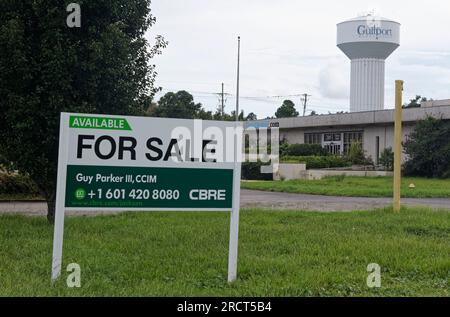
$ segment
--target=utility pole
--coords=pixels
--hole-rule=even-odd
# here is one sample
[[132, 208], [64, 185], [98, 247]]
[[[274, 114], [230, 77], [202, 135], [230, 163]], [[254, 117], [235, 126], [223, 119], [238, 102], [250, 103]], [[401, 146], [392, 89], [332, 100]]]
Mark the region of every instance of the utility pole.
[[302, 96], [301, 100], [303, 101], [303, 116], [307, 115], [306, 114], [306, 109], [308, 98], [309, 97], [312, 95], [309, 95], [306, 93], [305, 92]]
[[236, 96], [236, 121], [239, 121], [239, 93], [240, 75], [240, 35], [238, 38], [238, 52], [237, 71], [237, 79]]
[[222, 83], [221, 101], [221, 115], [223, 119], [224, 113], [224, 83]]

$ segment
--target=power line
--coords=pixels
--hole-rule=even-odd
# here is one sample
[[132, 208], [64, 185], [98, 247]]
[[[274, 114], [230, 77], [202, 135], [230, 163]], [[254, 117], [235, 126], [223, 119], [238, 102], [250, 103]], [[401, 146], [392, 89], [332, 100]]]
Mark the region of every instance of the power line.
[[[297, 97], [301, 97], [301, 103], [303, 107], [303, 116], [306, 116], [306, 111], [314, 111], [316, 110], [332, 112], [347, 107], [336, 105], [337, 106], [314, 105], [309, 104], [310, 99], [311, 95], [305, 93], [301, 94], [295, 94], [277, 95], [255, 96], [240, 96], [241, 99], [246, 99], [250, 101], [259, 102], [274, 105], [278, 103], [277, 99], [284, 98]], [[224, 109], [227, 99], [226, 97], [236, 97], [236, 94], [228, 93], [225, 92], [225, 88], [224, 86], [221, 92], [186, 90], [190, 93], [195, 97], [204, 98], [218, 98], [219, 104], [219, 110], [224, 114]]]

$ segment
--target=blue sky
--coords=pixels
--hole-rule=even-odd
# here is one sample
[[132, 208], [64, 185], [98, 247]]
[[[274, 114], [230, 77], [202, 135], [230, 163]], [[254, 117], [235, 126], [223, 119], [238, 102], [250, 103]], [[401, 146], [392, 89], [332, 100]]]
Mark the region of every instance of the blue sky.
[[[292, 99], [300, 110], [300, 97], [282, 98], [266, 98], [270, 96], [281, 96], [307, 93], [311, 95], [308, 110], [323, 113], [349, 110], [350, 62], [336, 46], [336, 24], [345, 20], [371, 11], [401, 23], [401, 47], [386, 61], [386, 108], [393, 108], [394, 100], [393, 89], [395, 79], [403, 79], [405, 83], [404, 99], [411, 99], [417, 94], [435, 99], [450, 99], [450, 2], [445, 0], [411, 1], [319, 0], [310, 1], [276, 0], [152, 0], [152, 11], [158, 20], [148, 33], [147, 38], [151, 41], [159, 33], [170, 42], [162, 55], [155, 58], [158, 73], [157, 85], [164, 87], [163, 93], [183, 89], [191, 92], [197, 102], [201, 102], [206, 109], [215, 110], [219, 104], [218, 97], [212, 94], [220, 91], [223, 81], [226, 93], [235, 94], [237, 36], [241, 35], [241, 96], [258, 98], [242, 98], [240, 104], [245, 113], [254, 112], [261, 118], [272, 116], [284, 99]], [[229, 96], [226, 103], [226, 111], [230, 112], [235, 106], [235, 96]]]

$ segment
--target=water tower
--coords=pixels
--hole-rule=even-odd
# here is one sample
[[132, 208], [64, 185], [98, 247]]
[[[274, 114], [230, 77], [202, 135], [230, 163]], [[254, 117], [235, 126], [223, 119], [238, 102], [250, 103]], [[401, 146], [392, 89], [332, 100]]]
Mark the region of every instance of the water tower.
[[342, 22], [337, 25], [337, 45], [347, 56], [351, 61], [350, 109], [351, 112], [383, 110], [384, 106], [385, 66], [385, 60], [400, 46], [400, 24], [394, 21], [387, 19], [370, 15], [367, 15]]

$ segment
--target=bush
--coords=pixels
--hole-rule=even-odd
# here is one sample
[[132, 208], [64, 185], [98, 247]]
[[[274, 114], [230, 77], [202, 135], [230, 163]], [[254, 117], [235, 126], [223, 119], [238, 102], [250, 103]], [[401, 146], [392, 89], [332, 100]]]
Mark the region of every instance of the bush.
[[0, 172], [9, 172], [14, 170], [13, 164], [8, 161], [0, 154]]
[[248, 180], [273, 180], [273, 173], [261, 173], [261, 167], [266, 165], [270, 165], [268, 163], [256, 162], [243, 162], [242, 164], [241, 175], [241, 179]]
[[330, 156], [286, 156], [281, 159], [281, 163], [305, 163], [308, 170], [309, 169], [316, 169], [333, 168], [348, 167], [352, 165], [345, 158], [338, 156], [334, 156], [328, 155]]
[[437, 177], [450, 178], [450, 122], [440, 119], [436, 119], [428, 116], [425, 120], [418, 122], [414, 130], [410, 135], [407, 141], [403, 144], [405, 154], [407, 154], [409, 159], [404, 166], [404, 171], [407, 176]]
[[394, 158], [394, 154], [391, 147], [387, 147], [389, 148], [384, 149], [380, 156], [379, 163], [384, 166], [385, 170], [390, 171], [394, 170], [393, 169]]
[[365, 156], [365, 153], [361, 142], [352, 142], [350, 146], [350, 148], [346, 156], [347, 161], [351, 162], [354, 165], [374, 165], [374, 164], [371, 158]]
[[284, 141], [280, 143], [279, 150], [279, 154], [281, 157], [284, 156], [290, 155], [288, 153], [290, 146], [287, 142]]
[[0, 195], [18, 195], [31, 196], [35, 197], [39, 196], [39, 191], [35, 183], [28, 177], [23, 175], [17, 174], [4, 173], [0, 173]]
[[330, 154], [319, 144], [291, 144], [293, 145], [289, 145], [281, 151], [281, 147], [280, 150], [280, 155], [283, 156], [326, 156]]

